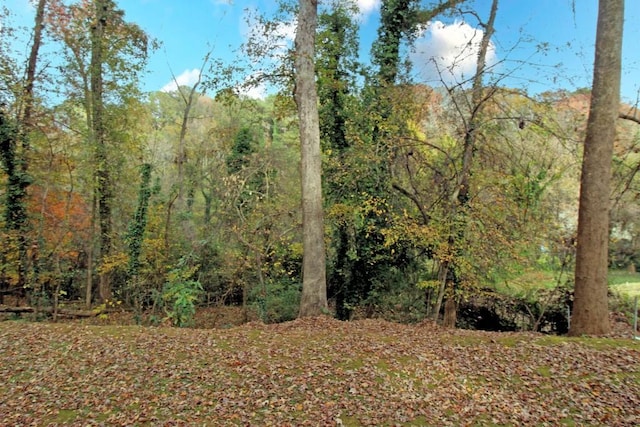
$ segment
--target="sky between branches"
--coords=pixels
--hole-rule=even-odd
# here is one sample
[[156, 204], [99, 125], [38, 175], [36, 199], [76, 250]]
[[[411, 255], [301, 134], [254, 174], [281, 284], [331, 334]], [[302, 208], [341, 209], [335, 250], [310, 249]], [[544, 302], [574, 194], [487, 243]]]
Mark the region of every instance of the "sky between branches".
[[[572, 90], [590, 86], [597, 14], [597, 0], [539, 0], [533, 1], [501, 0], [488, 63], [492, 64], [493, 78], [510, 87], [527, 88], [530, 94], [561, 89]], [[192, 85], [198, 77], [205, 56], [209, 51], [214, 59], [229, 63], [242, 56], [238, 49], [259, 26], [254, 16], [271, 16], [277, 12], [276, 2], [261, 0], [117, 0], [118, 6], [124, 10], [126, 19], [137, 24], [163, 44], [161, 48], [153, 53], [149, 62], [149, 72], [143, 80], [143, 91], [168, 90], [175, 88], [174, 76], [180, 85]], [[417, 82], [436, 86], [444, 84], [451, 85], [470, 78], [475, 68], [475, 58], [482, 31], [473, 15], [466, 14], [450, 17], [440, 17], [423, 27], [412, 49], [406, 52], [412, 64], [411, 77]], [[640, 20], [640, 1], [626, 1], [626, 16], [622, 90], [623, 100], [635, 104], [640, 88], [640, 51], [634, 48], [634, 41], [640, 39], [640, 27], [634, 24]], [[359, 14], [356, 18], [360, 24], [360, 59], [367, 64], [371, 46], [378, 33], [380, 0], [357, 0]], [[34, 10], [30, 0], [2, 0], [13, 13], [15, 22], [28, 28], [32, 26]], [[292, 17], [277, 29], [286, 43], [292, 43], [295, 33], [295, 21]], [[483, 19], [487, 18], [491, 0], [472, 0], [467, 5]], [[251, 96], [262, 97], [270, 90], [262, 85], [246, 92]], [[435, 2], [422, 1], [425, 6]]]

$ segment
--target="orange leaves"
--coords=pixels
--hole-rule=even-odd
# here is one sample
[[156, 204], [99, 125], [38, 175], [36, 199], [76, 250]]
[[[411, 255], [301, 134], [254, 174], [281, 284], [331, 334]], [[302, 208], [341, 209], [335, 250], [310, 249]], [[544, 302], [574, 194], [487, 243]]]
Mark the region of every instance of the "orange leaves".
[[76, 251], [88, 242], [90, 222], [90, 207], [78, 193], [67, 192], [57, 188], [50, 188], [33, 185], [30, 189], [28, 208], [30, 215], [35, 218], [35, 223], [40, 225], [42, 232], [42, 237], [50, 251], [54, 249], [70, 254], [71, 251]]

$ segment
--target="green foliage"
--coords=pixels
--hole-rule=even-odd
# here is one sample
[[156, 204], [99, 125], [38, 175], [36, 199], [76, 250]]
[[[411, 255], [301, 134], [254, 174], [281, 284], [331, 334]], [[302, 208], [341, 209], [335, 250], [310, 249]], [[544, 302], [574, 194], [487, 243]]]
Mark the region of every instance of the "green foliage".
[[127, 238], [129, 246], [129, 265], [128, 270], [130, 277], [136, 277], [140, 268], [140, 258], [145, 230], [147, 223], [147, 212], [152, 191], [150, 186], [152, 166], [146, 163], [141, 166], [141, 180], [138, 200], [138, 204], [134, 218], [129, 227]]
[[162, 293], [162, 298], [165, 303], [166, 319], [170, 321], [174, 326], [183, 327], [193, 326], [197, 303], [203, 292], [203, 288], [200, 282], [191, 278], [194, 272], [195, 268], [189, 268], [184, 265], [181, 265], [169, 273], [169, 274]]
[[27, 187], [32, 183], [32, 178], [24, 170], [26, 159], [23, 159], [18, 149], [18, 142], [20, 135], [17, 125], [7, 118], [4, 111], [0, 111], [0, 162], [3, 170], [7, 175], [4, 212], [5, 226], [8, 230], [18, 230], [25, 226], [27, 222], [25, 199]]
[[337, 3], [332, 10], [321, 14], [318, 19], [319, 29], [316, 46], [316, 68], [318, 96], [321, 101], [319, 107], [321, 141], [325, 150], [335, 150], [342, 151], [352, 144], [347, 138], [347, 123], [350, 118], [349, 106], [352, 89], [355, 85], [355, 76], [360, 66], [356, 61], [358, 48], [357, 27], [353, 20], [354, 12]]
[[253, 305], [258, 313], [261, 320], [266, 323], [278, 323], [293, 320], [297, 318], [299, 310], [301, 292], [301, 288], [300, 284], [291, 279], [282, 279], [278, 281], [270, 280], [265, 284], [264, 288], [258, 287], [254, 288], [250, 297]]
[[418, 2], [415, 0], [384, 0], [381, 10], [381, 24], [378, 30], [378, 37], [373, 46], [372, 51], [372, 62], [379, 67], [378, 76], [379, 84], [384, 85], [394, 84], [397, 76], [400, 64], [400, 48], [403, 37], [410, 36], [416, 24]]
[[234, 140], [234, 143], [230, 154], [227, 158], [227, 165], [229, 173], [237, 173], [249, 164], [249, 155], [255, 151], [254, 146], [253, 137], [251, 131], [248, 127], [242, 127], [238, 132]]
[[637, 247], [637, 243], [630, 239], [626, 238], [614, 239], [610, 242], [609, 249], [609, 266], [616, 269], [629, 268], [636, 268], [640, 267], [640, 252]]

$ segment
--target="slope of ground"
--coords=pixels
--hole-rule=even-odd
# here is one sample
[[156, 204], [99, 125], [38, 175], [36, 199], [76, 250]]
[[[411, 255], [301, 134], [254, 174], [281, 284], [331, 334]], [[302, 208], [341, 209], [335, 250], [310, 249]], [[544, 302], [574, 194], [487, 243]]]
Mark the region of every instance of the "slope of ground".
[[416, 426], [429, 425], [601, 425], [634, 426], [640, 423], [640, 342], [628, 339], [571, 339], [530, 334], [492, 333], [440, 329], [430, 324], [407, 326], [376, 320], [342, 322], [320, 317], [275, 325], [252, 323], [237, 328], [210, 330], [32, 323], [9, 321], [0, 323], [0, 425], [265, 425], [354, 426], [361, 425]]

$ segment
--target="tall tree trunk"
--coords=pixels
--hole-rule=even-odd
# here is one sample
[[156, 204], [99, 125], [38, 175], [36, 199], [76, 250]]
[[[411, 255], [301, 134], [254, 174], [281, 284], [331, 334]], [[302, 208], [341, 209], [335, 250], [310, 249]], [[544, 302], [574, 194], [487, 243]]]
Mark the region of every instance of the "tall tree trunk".
[[[29, 164], [30, 134], [33, 128], [34, 89], [38, 58], [44, 27], [44, 14], [47, 0], [39, 0], [37, 4], [35, 17], [33, 41], [28, 61], [25, 86], [24, 91], [24, 106], [21, 130], [21, 137], [23, 153], [21, 169], [24, 183], [24, 187], [21, 193], [23, 197], [26, 195], [27, 187], [30, 180], [27, 173]], [[25, 207], [24, 218], [19, 239], [19, 285], [23, 287], [26, 281], [28, 259], [27, 246], [29, 245], [26, 234], [26, 228], [28, 221]], [[41, 288], [38, 277], [34, 278], [33, 288], [36, 294], [41, 293]], [[37, 271], [37, 264], [39, 261], [35, 255], [33, 259], [34, 263], [33, 270]], [[37, 249], [37, 245], [33, 245], [36, 249], [32, 252], [37, 253]], [[25, 202], [20, 202], [23, 207]]]
[[[108, 5], [102, 0], [94, 0], [95, 20], [91, 29], [91, 47], [90, 84], [92, 115], [92, 133], [95, 152], [95, 172], [98, 212], [100, 250], [98, 266], [110, 255], [112, 245], [111, 236], [111, 207], [113, 196], [107, 149], [106, 131], [104, 119], [103, 80], [104, 45], [105, 28], [107, 24], [107, 11]], [[103, 302], [111, 298], [111, 286], [108, 272], [101, 272], [99, 276], [99, 297]]]
[[[42, 39], [42, 34], [44, 27], [44, 13], [47, 0], [39, 0], [37, 5], [35, 19], [33, 40], [27, 66], [26, 79], [24, 90], [24, 104], [22, 122], [24, 131], [30, 131], [32, 127], [33, 96], [38, 57], [40, 47]], [[23, 147], [28, 149], [29, 143], [26, 137], [23, 141]], [[25, 163], [23, 167], [25, 171], [27, 166]]]
[[327, 311], [326, 266], [321, 179], [321, 163], [318, 108], [314, 61], [317, 18], [317, 0], [300, 0], [300, 5], [295, 43], [295, 100], [298, 108], [301, 148], [301, 170], [303, 229], [303, 287], [299, 313], [300, 317], [321, 315]]
[[610, 330], [608, 314], [608, 287], [607, 283], [611, 168], [616, 120], [619, 114], [622, 40], [623, 36], [624, 0], [600, 0], [597, 27], [593, 81], [591, 101], [586, 133], [582, 168], [576, 256], [574, 305], [569, 334], [575, 336], [586, 334], [593, 335], [607, 334]]

